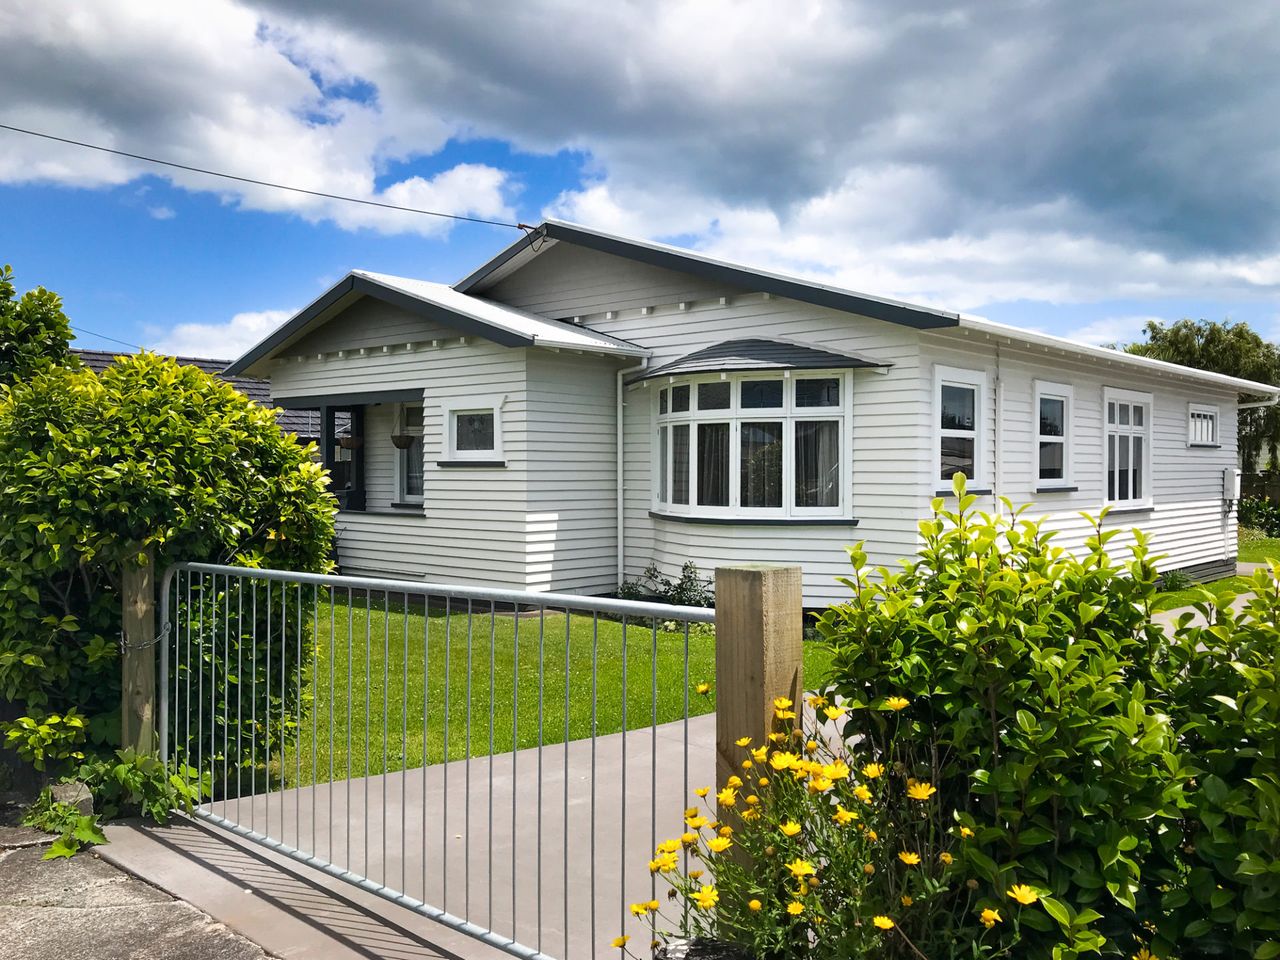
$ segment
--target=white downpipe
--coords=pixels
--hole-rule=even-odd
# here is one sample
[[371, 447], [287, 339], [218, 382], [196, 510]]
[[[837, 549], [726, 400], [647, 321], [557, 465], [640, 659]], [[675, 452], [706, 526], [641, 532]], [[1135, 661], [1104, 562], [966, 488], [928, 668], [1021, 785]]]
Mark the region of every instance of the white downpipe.
[[622, 587], [625, 577], [625, 514], [624, 491], [624, 376], [645, 370], [648, 364], [647, 358], [638, 365], [619, 369], [616, 373], [616, 522], [617, 563], [616, 577], [618, 589]]

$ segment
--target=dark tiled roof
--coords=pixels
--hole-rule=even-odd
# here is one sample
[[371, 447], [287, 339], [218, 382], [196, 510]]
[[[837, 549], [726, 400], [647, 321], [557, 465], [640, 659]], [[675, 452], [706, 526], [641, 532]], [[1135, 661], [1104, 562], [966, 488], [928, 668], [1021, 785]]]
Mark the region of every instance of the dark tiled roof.
[[[242, 376], [230, 376], [222, 373], [231, 361], [219, 359], [187, 357], [174, 357], [180, 364], [196, 366], [203, 371], [225, 381], [254, 402], [268, 407], [273, 406], [269, 381], [258, 378]], [[320, 433], [320, 415], [318, 410], [294, 409], [277, 409], [276, 414], [277, 422], [284, 431], [294, 433], [304, 439], [317, 439]], [[124, 355], [120, 352], [73, 349], [73, 353], [90, 369], [98, 374], [112, 364], [117, 356]]]
[[740, 339], [720, 343], [695, 351], [668, 363], [644, 372], [635, 379], [640, 380], [660, 376], [739, 371], [760, 371], [798, 369], [831, 369], [883, 367], [887, 364], [849, 353], [840, 353], [782, 340], [760, 339]]

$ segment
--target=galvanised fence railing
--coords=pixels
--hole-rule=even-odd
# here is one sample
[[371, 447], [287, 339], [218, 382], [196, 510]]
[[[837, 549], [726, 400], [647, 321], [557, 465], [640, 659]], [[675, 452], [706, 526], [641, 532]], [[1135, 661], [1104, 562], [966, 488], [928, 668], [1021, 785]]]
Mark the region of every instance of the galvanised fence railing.
[[661, 824], [678, 823], [694, 786], [712, 784], [715, 772], [713, 704], [704, 684], [715, 672], [713, 610], [565, 595], [183, 563], [168, 569], [161, 587], [161, 750], [168, 764], [193, 767], [211, 787], [195, 815], [519, 957], [595, 957], [624, 931], [643, 942], [648, 933], [628, 912], [629, 903], [654, 899], [659, 891], [647, 867]]

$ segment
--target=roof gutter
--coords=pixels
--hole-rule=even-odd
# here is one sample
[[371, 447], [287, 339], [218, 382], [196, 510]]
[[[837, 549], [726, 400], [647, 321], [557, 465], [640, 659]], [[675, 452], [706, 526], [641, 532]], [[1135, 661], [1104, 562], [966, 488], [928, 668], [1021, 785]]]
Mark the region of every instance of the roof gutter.
[[1280, 400], [1280, 392], [1267, 400], [1243, 403], [1237, 404], [1237, 409], [1242, 410], [1263, 408], [1275, 406]]

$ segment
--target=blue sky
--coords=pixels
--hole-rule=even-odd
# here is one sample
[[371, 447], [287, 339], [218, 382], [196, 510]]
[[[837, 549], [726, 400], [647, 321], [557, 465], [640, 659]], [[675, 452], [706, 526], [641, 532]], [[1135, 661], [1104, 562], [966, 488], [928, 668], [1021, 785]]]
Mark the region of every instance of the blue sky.
[[[1268, 336], [1280, 334], [1280, 132], [1273, 120], [1280, 87], [1280, 13], [1267, 4], [1213, 11], [1189, 0], [1108, 5], [1048, 5], [1009, 0], [967, 5], [871, 0], [679, 4], [662, 0], [587, 7], [562, 0], [495, 3], [479, 18], [472, 3], [374, 0], [358, 7], [332, 0], [196, 0], [176, 7], [149, 0], [107, 0], [65, 16], [36, 0], [13, 0], [0, 11], [0, 122], [320, 191], [494, 219], [536, 222], [547, 214], [850, 287], [1100, 342], [1137, 338], [1146, 318], [1243, 319]], [[13, 264], [20, 289], [40, 284], [60, 292], [77, 328], [176, 353], [229, 356], [240, 351], [353, 267], [444, 281], [458, 278], [517, 236], [513, 229], [444, 222], [232, 184], [0, 132], [0, 261]], [[113, 345], [85, 332], [82, 346]]]

